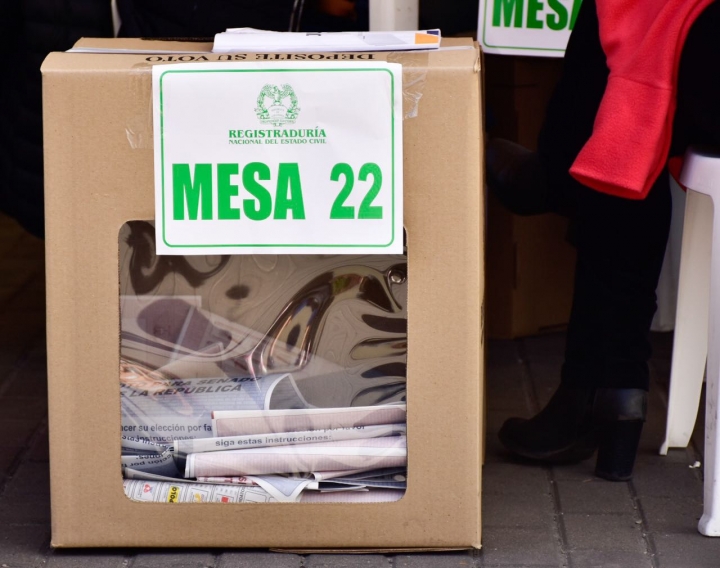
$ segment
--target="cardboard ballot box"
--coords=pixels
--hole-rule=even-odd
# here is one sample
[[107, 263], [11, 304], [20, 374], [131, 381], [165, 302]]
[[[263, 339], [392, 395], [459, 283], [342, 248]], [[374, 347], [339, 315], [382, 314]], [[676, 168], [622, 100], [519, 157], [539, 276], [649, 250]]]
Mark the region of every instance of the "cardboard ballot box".
[[[254, 547], [324, 550], [422, 550], [479, 548], [483, 373], [483, 217], [480, 52], [469, 40], [444, 40], [439, 51], [411, 53], [299, 54], [213, 54], [209, 44], [123, 40], [83, 40], [76, 46], [88, 52], [52, 53], [43, 64], [44, 105], [49, 396], [53, 546]], [[379, 256], [263, 255], [155, 256], [152, 225], [155, 215], [152, 86], [152, 67], [180, 62], [277, 61], [278, 65], [301, 61], [388, 61], [402, 64], [404, 214], [405, 250], [401, 260]], [[120, 459], [128, 442], [120, 437], [143, 434], [149, 444], [171, 430], [206, 434], [208, 423], [148, 423], [125, 421], [130, 398], [134, 412], [145, 412], [142, 401], [181, 397], [179, 408], [190, 415], [198, 399], [215, 396], [212, 411], [233, 410], [237, 394], [260, 387], [259, 368], [277, 373], [262, 396], [295, 400], [282, 408], [348, 406], [351, 410], [401, 402], [406, 412], [407, 481], [405, 493], [389, 502], [234, 502], [228, 497], [181, 502], [182, 483], [146, 503], [125, 494]], [[305, 374], [319, 358], [337, 370], [320, 377]], [[401, 362], [356, 373], [353, 366], [368, 360]], [[322, 138], [327, 125], [313, 125], [313, 137]], [[239, 124], [221, 135], [237, 140]], [[338, 338], [351, 337], [350, 348], [332, 343]], [[286, 203], [288, 217], [302, 210]], [[230, 344], [236, 355], [220, 356]], [[193, 182], [183, 185], [189, 197]]]

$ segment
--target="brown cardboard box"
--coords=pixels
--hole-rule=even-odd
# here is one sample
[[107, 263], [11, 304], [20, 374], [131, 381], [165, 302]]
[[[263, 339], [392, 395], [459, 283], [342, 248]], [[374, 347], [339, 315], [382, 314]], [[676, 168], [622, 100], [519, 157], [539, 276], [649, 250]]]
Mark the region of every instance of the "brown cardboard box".
[[[491, 196], [488, 201], [486, 331], [488, 337], [506, 339], [562, 329], [568, 322], [572, 298], [575, 258], [575, 251], [566, 241], [567, 219], [551, 214], [528, 217], [513, 215]], [[488, 107], [493, 110], [495, 120], [492, 135], [517, 142], [534, 150], [545, 113], [545, 108], [561, 70], [562, 60], [556, 59], [486, 55], [485, 86]]]
[[[133, 502], [124, 496], [119, 465], [120, 445], [118, 233], [128, 220], [154, 218], [151, 100], [151, 66], [178, 60], [228, 60], [208, 52], [209, 45], [85, 39], [80, 45], [150, 50], [142, 54], [53, 53], [43, 63], [47, 246], [48, 356], [52, 509], [52, 545], [57, 547], [138, 546], [265, 547], [356, 550], [480, 548], [480, 478], [483, 394], [482, 367], [483, 230], [481, 106], [479, 51], [469, 40], [449, 40], [442, 45], [453, 49], [417, 54], [376, 53], [371, 57], [402, 62], [413, 73], [415, 94], [421, 94], [417, 116], [404, 121], [405, 222], [408, 248], [408, 458], [410, 475], [407, 492], [399, 502], [380, 504], [169, 504]], [[202, 52], [193, 56], [161, 55], [176, 48]], [[248, 54], [248, 59], [272, 59], [268, 54]]]

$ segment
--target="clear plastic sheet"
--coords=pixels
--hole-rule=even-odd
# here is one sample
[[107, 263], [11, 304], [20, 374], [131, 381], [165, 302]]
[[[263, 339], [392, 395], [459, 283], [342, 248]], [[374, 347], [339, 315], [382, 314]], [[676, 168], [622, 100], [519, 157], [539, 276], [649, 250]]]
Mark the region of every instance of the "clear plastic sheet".
[[[388, 501], [390, 496], [401, 496], [407, 481], [406, 407], [407, 297], [407, 262], [405, 255], [364, 255], [155, 256], [153, 223], [133, 220], [122, 227], [119, 237], [120, 285], [120, 381], [122, 429], [122, 465], [127, 496], [140, 501], [189, 502], [223, 501], [222, 495], [236, 495], [229, 502], [293, 502], [315, 500], [308, 493], [328, 493], [318, 502], [332, 501], [333, 494], [354, 493], [353, 501]], [[212, 489], [215, 485], [227, 486], [233, 490]], [[237, 485], [253, 488], [238, 493]], [[236, 497], [248, 493], [253, 499]]]

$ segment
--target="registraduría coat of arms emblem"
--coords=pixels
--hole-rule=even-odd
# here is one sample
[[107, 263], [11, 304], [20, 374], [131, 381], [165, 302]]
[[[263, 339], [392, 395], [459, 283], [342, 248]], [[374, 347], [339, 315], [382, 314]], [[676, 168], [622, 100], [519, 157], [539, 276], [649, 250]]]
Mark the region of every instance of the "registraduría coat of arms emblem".
[[282, 126], [288, 124], [293, 124], [297, 120], [300, 109], [298, 106], [298, 101], [293, 89], [290, 85], [284, 84], [280, 87], [268, 84], [263, 87], [258, 96], [257, 103], [256, 114], [261, 123], [276, 126]]

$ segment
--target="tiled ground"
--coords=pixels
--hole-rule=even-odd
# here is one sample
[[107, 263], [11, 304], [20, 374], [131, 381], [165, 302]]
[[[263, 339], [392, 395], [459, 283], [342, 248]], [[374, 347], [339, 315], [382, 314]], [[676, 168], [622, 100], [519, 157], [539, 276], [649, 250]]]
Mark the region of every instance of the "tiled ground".
[[592, 462], [554, 468], [515, 463], [502, 454], [494, 434], [506, 416], [513, 414], [529, 415], [543, 404], [555, 389], [562, 352], [562, 334], [489, 344], [487, 383], [488, 409], [488, 440], [483, 493], [483, 551], [470, 553], [395, 555], [294, 555], [255, 551], [204, 550], [105, 550], [53, 551], [49, 546], [50, 527], [45, 370], [43, 244], [0, 216], [0, 567], [175, 568], [489, 568], [494, 567], [708, 568], [720, 568], [720, 539], [704, 538], [695, 531], [702, 506], [702, 470], [688, 467], [701, 458], [695, 446], [663, 457], [656, 454], [663, 435], [671, 336], [657, 334], [650, 413], [633, 482], [612, 484], [592, 477]]

